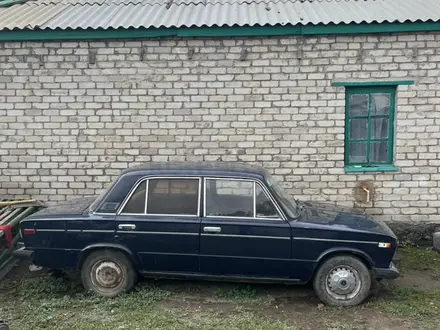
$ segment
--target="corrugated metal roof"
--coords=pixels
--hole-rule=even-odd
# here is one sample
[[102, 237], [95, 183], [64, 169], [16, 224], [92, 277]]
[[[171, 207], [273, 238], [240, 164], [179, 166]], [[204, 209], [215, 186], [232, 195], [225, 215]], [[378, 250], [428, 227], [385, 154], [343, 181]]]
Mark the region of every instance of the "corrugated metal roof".
[[296, 0], [175, 0], [171, 3], [167, 0], [36, 0], [0, 9], [0, 30], [27, 29], [80, 29], [137, 28], [227, 26], [301, 25], [365, 23], [433, 21], [440, 21], [440, 0], [310, 0], [306, 1]]

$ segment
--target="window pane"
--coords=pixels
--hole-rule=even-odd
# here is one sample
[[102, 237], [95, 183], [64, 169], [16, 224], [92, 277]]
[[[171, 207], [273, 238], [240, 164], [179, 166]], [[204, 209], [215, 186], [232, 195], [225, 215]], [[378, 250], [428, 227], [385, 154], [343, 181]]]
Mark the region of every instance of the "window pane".
[[370, 145], [370, 162], [377, 163], [387, 162], [388, 158], [388, 143], [386, 142], [372, 142]]
[[350, 142], [349, 155], [349, 162], [352, 163], [365, 163], [367, 160], [366, 146], [366, 142]]
[[384, 139], [388, 138], [388, 132], [389, 126], [388, 128], [389, 119], [387, 118], [372, 118], [371, 121], [371, 139]]
[[259, 218], [279, 218], [279, 216], [274, 205], [270, 199], [268, 198], [259, 184], [256, 184], [256, 217]]
[[368, 94], [352, 94], [351, 96], [350, 94], [349, 115], [352, 116], [367, 116], [368, 114]]
[[145, 197], [146, 185], [146, 181], [142, 181], [136, 189], [132, 195], [122, 211], [122, 213], [127, 213], [144, 214], [145, 212]]
[[149, 214], [164, 214], [187, 215], [192, 215], [196, 216], [198, 213], [198, 201], [199, 179], [149, 179], [148, 191], [147, 212]]
[[371, 94], [371, 115], [385, 115], [389, 113], [390, 103], [390, 99], [391, 95], [387, 93], [374, 93], [376, 94]]
[[367, 129], [368, 119], [351, 119], [350, 122], [350, 139], [367, 139]]
[[208, 179], [206, 182], [206, 216], [219, 216], [242, 217], [253, 217], [253, 182], [236, 180], [220, 179]]

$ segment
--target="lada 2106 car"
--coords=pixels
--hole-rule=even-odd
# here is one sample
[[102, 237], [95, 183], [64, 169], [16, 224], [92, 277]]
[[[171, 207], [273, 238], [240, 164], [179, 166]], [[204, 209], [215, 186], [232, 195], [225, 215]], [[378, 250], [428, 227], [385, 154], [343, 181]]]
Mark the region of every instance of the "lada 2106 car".
[[82, 198], [44, 209], [23, 220], [20, 225], [24, 246], [15, 252], [15, 256], [29, 259], [35, 264], [55, 269], [79, 268], [85, 288], [104, 296], [112, 297], [131, 290], [135, 285], [139, 274], [152, 278], [167, 278], [225, 280], [229, 281], [300, 284], [312, 281], [317, 296], [328, 305], [349, 306], [360, 304], [368, 295], [373, 281], [382, 278], [393, 279], [400, 275], [392, 262], [397, 246], [397, 238], [386, 224], [369, 218], [362, 213], [321, 204], [297, 201], [290, 197], [264, 168], [232, 163], [151, 163], [125, 170], [109, 189], [97, 198]]

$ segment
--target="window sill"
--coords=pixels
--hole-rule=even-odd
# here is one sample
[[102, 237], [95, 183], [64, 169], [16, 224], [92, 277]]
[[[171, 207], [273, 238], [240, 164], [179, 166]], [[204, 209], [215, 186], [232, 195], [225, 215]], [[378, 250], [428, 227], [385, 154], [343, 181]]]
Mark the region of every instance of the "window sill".
[[387, 165], [384, 165], [380, 166], [367, 167], [357, 166], [347, 166], [343, 169], [346, 173], [357, 172], [395, 172], [399, 171], [400, 168], [395, 166]]
[[359, 80], [361, 81], [333, 81], [330, 86], [339, 87], [362, 87], [383, 86], [388, 86], [409, 85], [414, 85], [414, 80], [391, 80], [369, 81], [365, 81]]

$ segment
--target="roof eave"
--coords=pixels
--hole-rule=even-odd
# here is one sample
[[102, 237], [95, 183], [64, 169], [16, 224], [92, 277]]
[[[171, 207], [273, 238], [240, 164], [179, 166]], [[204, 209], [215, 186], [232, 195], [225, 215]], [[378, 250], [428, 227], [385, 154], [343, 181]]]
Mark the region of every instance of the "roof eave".
[[6, 30], [0, 31], [0, 41], [34, 41], [57, 40], [90, 40], [129, 39], [138, 39], [168, 37], [254, 37], [276, 36], [297, 35], [341, 35], [406, 33], [440, 31], [440, 22], [405, 22], [403, 23], [383, 23], [308, 25], [247, 26], [219, 27], [145, 28], [115, 29], [56, 29], [52, 30], [46, 29], [38, 29]]

